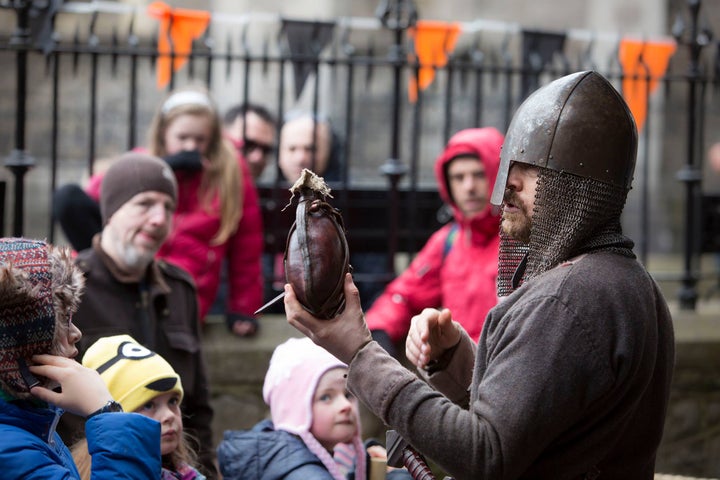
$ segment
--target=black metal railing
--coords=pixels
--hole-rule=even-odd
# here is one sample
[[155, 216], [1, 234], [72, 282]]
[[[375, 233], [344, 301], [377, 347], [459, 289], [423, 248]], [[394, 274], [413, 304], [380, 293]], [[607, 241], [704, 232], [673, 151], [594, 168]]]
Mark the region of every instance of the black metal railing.
[[[418, 251], [431, 229], [415, 204], [428, 201], [425, 192], [434, 188], [431, 163], [451, 134], [462, 128], [493, 125], [503, 131], [529, 87], [573, 71], [597, 68], [620, 88], [625, 78], [614, 49], [601, 54], [595, 37], [569, 39], [565, 49], [542, 61], [516, 49], [518, 31], [476, 31], [467, 42], [450, 53], [447, 65], [434, 67], [435, 82], [412, 103], [406, 99], [408, 79], [419, 79], [421, 67], [407, 32], [419, 18], [412, 0], [380, 1], [375, 22], [367, 18], [360, 28], [348, 21], [336, 22], [332, 39], [301, 54], [285, 45], [279, 23], [266, 22], [266, 31], [249, 21], [225, 36], [214, 26], [194, 43], [185, 68], [171, 73], [169, 85], [159, 92], [154, 81], [159, 57], [156, 30], [140, 27], [134, 14], [93, 12], [90, 16], [61, 8], [57, 13], [65, 28], [75, 20], [75, 34], [57, 32], [39, 42], [31, 20], [45, 13], [54, 2], [0, 1], [0, 21], [14, 16], [14, 28], [0, 33], [0, 65], [13, 75], [0, 76], [6, 99], [0, 103], [6, 136], [0, 136], [0, 147], [6, 149], [5, 165], [8, 169], [12, 236], [33, 233], [53, 240], [55, 233], [48, 199], [57, 185], [93, 171], [96, 159], [129, 149], [139, 144], [158, 100], [167, 90], [188, 83], [205, 83], [221, 105], [250, 100], [266, 104], [281, 119], [287, 111], [300, 107], [331, 116], [343, 144], [344, 164], [340, 181], [334, 187], [339, 208], [361, 212], [366, 204], [369, 216], [382, 214], [372, 226], [389, 254]], [[640, 259], [646, 263], [649, 250], [681, 247], [684, 260], [680, 298], [682, 308], [694, 309], [697, 298], [698, 264], [702, 233], [699, 215], [705, 130], [717, 125], [719, 112], [707, 104], [720, 83], [717, 49], [708, 26], [700, 27], [702, 1], [690, 0], [671, 33], [678, 41], [678, 51], [660, 82], [665, 93], [650, 96], [648, 121], [641, 135], [641, 155], [629, 212]], [[277, 206], [281, 184], [277, 166], [260, 181], [265, 205]], [[286, 80], [298, 65], [310, 66], [308, 86], [300, 92], [288, 88]], [[673, 109], [679, 104], [685, 107], [683, 131], [653, 128], [679, 113]], [[284, 222], [266, 222], [268, 243], [284, 237]], [[682, 160], [666, 158], [666, 146], [686, 145]], [[671, 232], [671, 246], [654, 244], [658, 227]], [[98, 17], [118, 16], [111, 26], [101, 30]], [[0, 227], [5, 225], [5, 193], [0, 202]], [[26, 187], [29, 171], [38, 172], [29, 193]], [[356, 192], [380, 191], [384, 201], [378, 206], [377, 197]], [[360, 222], [360, 238], [371, 230]], [[660, 176], [651, 174], [650, 166], [660, 166]], [[684, 205], [682, 212], [671, 213], [677, 203]], [[677, 179], [668, 184], [665, 179], [677, 171]]]

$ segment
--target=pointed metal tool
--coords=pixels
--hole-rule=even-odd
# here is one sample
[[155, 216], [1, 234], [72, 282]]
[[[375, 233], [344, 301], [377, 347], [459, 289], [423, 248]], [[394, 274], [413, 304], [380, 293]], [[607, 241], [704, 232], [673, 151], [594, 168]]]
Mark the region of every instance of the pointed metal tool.
[[254, 315], [261, 313], [272, 305], [276, 303], [280, 300], [285, 297], [285, 292], [282, 292], [274, 298], [269, 301], [254, 312]]

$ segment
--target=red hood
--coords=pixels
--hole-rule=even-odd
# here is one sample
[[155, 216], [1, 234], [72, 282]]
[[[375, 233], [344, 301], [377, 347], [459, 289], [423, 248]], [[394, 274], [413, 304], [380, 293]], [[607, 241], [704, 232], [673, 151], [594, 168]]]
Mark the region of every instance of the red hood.
[[438, 184], [439, 192], [443, 201], [452, 207], [454, 217], [457, 222], [470, 225], [473, 232], [484, 232], [485, 234], [496, 235], [499, 230], [498, 216], [492, 214], [492, 206], [489, 202], [491, 191], [488, 191], [488, 203], [482, 212], [469, 219], [465, 219], [462, 213], [450, 196], [446, 173], [446, 167], [450, 161], [460, 155], [467, 154], [476, 156], [483, 162], [490, 190], [494, 186], [500, 163], [500, 150], [505, 137], [496, 129], [491, 127], [462, 130], [451, 137], [445, 149], [438, 157], [435, 164], [435, 173]]

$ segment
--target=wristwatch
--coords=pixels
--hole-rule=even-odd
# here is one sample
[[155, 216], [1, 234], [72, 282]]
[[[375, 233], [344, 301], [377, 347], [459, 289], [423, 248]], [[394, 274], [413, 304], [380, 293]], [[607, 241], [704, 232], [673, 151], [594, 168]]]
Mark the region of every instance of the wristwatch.
[[123, 408], [119, 403], [114, 400], [109, 400], [105, 405], [94, 412], [90, 414], [86, 417], [86, 421], [93, 417], [105, 413], [110, 413], [123, 412]]

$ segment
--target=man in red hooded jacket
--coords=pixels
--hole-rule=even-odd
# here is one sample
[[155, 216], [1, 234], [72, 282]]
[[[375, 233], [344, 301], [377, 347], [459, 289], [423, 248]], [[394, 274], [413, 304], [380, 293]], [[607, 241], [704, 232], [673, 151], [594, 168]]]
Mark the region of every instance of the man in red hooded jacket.
[[460, 131], [453, 136], [435, 162], [435, 172], [441, 197], [452, 209], [454, 220], [434, 233], [406, 270], [386, 287], [383, 293], [366, 313], [366, 321], [375, 339], [394, 355], [394, 347], [408, 332], [412, 317], [426, 308], [449, 308], [453, 313], [453, 318], [459, 322], [474, 340], [478, 340], [487, 311], [497, 303], [496, 282], [498, 266], [499, 231], [499, 216], [494, 214], [489, 203], [489, 194], [497, 174], [503, 135], [494, 128], [475, 128]]

